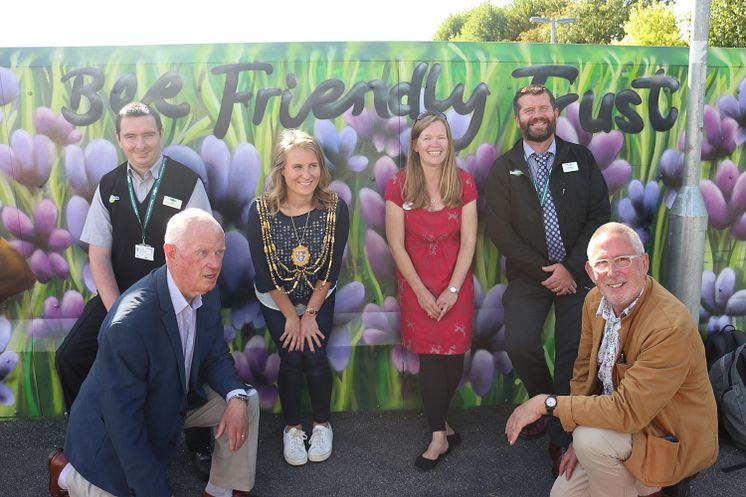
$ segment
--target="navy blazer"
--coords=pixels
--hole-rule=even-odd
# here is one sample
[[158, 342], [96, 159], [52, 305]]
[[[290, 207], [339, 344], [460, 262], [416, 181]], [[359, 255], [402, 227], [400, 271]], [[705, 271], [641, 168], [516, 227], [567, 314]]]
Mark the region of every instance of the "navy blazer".
[[180, 439], [187, 412], [206, 403], [205, 382], [223, 398], [231, 390], [245, 387], [238, 377], [224, 337], [220, 311], [221, 307], [217, 289], [202, 296], [203, 303], [197, 312], [194, 353], [188, 389], [185, 380], [184, 357], [175, 314], [168, 289], [166, 266], [153, 271], [132, 286], [115, 302], [102, 325], [99, 337], [99, 350], [94, 363], [71, 409], [65, 443], [64, 452], [77, 471], [91, 483], [119, 497], [129, 496], [170, 497], [173, 493], [166, 477], [166, 471]]

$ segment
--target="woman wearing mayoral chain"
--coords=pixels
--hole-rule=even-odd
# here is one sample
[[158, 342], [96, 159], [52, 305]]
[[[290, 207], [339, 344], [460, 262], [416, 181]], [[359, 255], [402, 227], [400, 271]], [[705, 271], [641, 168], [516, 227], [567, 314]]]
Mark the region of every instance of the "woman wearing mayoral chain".
[[426, 450], [415, 459], [415, 467], [425, 470], [432, 469], [447, 452], [462, 439], [445, 420], [448, 407], [460, 381], [466, 351], [470, 349], [474, 299], [471, 266], [477, 235], [476, 185], [470, 175], [456, 168], [451, 132], [445, 114], [427, 111], [419, 115], [412, 128], [406, 167], [392, 178], [386, 189], [386, 234], [397, 268], [401, 308], [401, 337], [403, 346], [420, 357], [419, 380], [424, 409], [431, 433], [431, 440]]
[[[332, 376], [328, 363], [326, 349], [332, 325], [336, 285], [349, 228], [348, 206], [329, 187], [331, 179], [321, 148], [315, 139], [300, 130], [285, 130], [280, 136], [273, 153], [268, 189], [252, 205], [249, 212], [248, 237], [252, 259], [256, 270], [255, 289], [267, 327], [277, 347], [280, 358], [280, 369], [278, 381], [279, 395], [286, 423], [283, 439], [283, 454], [289, 464], [296, 466], [325, 460], [331, 455], [333, 436], [330, 420]], [[313, 425], [309, 448], [304, 444], [307, 437], [301, 425], [301, 397], [304, 372], [311, 398]]]

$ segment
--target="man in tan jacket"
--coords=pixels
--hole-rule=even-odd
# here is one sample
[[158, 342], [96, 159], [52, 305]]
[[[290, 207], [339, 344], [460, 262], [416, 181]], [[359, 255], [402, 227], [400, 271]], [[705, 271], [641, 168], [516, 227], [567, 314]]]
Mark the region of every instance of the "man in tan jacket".
[[673, 485], [713, 464], [718, 452], [716, 404], [708, 376], [702, 340], [688, 311], [675, 297], [647, 274], [649, 259], [637, 234], [627, 226], [617, 223], [606, 223], [595, 232], [589, 243], [586, 270], [597, 287], [587, 295], [583, 309], [581, 337], [569, 396], [536, 395], [514, 410], [504, 429], [510, 444], [514, 444], [522, 428], [544, 415], [557, 416], [566, 431], [573, 433], [573, 442], [561, 461], [560, 474], [552, 489], [552, 497], [660, 495], [660, 487]]

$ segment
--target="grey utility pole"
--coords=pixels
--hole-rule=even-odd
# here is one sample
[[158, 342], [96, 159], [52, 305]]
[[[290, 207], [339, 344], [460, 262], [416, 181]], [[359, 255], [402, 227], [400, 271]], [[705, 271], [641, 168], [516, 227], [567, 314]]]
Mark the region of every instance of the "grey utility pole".
[[707, 224], [707, 213], [699, 187], [701, 147], [703, 132], [704, 97], [707, 68], [707, 54], [710, 7], [710, 0], [695, 0], [692, 36], [690, 42], [685, 148], [684, 181], [670, 212], [667, 246], [668, 265], [666, 273], [665, 286], [685, 304], [696, 323], [699, 319], [701, 280], [704, 263], [704, 248]]
[[550, 35], [550, 43], [556, 43], [556, 24], [561, 24], [572, 23], [576, 21], [576, 17], [549, 18], [542, 16], [532, 16], [529, 20], [535, 23], [547, 23], [551, 24]]

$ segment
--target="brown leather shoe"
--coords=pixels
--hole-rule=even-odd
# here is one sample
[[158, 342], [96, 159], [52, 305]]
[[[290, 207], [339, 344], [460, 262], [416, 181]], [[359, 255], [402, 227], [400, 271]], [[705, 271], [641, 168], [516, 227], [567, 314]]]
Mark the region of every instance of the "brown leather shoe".
[[547, 429], [547, 420], [545, 416], [542, 416], [536, 421], [526, 426], [522, 429], [520, 433], [520, 437], [528, 439], [533, 439], [541, 437], [546, 433]]
[[550, 456], [552, 460], [552, 474], [555, 479], [559, 476], [559, 472], [561, 460], [567, 449], [566, 447], [563, 447], [550, 442], [548, 450]]
[[60, 474], [62, 470], [69, 462], [65, 456], [61, 448], [55, 448], [50, 454], [48, 458], [49, 482], [49, 489], [51, 497], [66, 497], [69, 495], [67, 491], [59, 487], [58, 480]]

